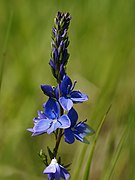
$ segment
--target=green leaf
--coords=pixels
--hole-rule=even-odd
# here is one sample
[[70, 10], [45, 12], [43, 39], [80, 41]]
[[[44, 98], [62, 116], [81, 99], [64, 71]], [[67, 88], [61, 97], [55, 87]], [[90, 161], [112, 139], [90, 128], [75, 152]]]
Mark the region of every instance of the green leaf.
[[41, 149], [39, 153], [38, 154], [44, 164], [47, 166], [50, 165], [48, 163], [48, 159], [46, 154], [44, 153], [42, 149]]
[[51, 160], [54, 158], [54, 155], [48, 146], [47, 147], [48, 153]]
[[58, 160], [58, 164], [61, 164], [61, 157], [59, 156]]
[[66, 165], [62, 165], [66, 168], [70, 167], [72, 163], [70, 163]]

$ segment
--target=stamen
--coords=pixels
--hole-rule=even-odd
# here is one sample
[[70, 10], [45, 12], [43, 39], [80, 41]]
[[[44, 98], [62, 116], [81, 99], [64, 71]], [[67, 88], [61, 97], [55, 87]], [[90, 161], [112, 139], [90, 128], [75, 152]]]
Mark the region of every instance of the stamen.
[[73, 90], [77, 82], [76, 80], [75, 80], [73, 85], [71, 89], [71, 92]]

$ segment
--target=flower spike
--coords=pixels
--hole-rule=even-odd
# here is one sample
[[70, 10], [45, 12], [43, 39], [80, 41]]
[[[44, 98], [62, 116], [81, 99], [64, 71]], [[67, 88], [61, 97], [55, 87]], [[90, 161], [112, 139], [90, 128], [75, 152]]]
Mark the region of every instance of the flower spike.
[[[55, 144], [53, 149], [47, 146], [48, 154], [47, 156], [41, 149], [39, 155], [43, 162], [46, 167], [43, 172], [43, 174], [47, 174], [49, 180], [60, 180], [61, 178], [65, 180], [69, 180], [70, 176], [69, 172], [65, 169], [71, 165], [71, 163], [64, 166], [61, 162], [61, 156], [58, 156], [58, 151], [60, 143], [62, 138], [64, 139], [66, 143], [71, 144], [76, 140], [83, 142], [88, 144], [89, 142], [86, 138], [86, 136], [91, 135], [95, 132], [91, 127], [87, 125], [85, 121], [78, 122], [78, 114], [74, 108], [73, 109], [74, 104], [81, 103], [88, 100], [88, 96], [82, 92], [74, 90], [77, 81], [72, 82], [70, 78], [66, 73], [66, 66], [68, 62], [69, 56], [68, 47], [69, 43], [68, 34], [68, 30], [70, 23], [71, 17], [69, 13], [58, 12], [56, 16], [52, 30], [51, 56], [49, 63], [51, 67], [52, 73], [55, 78], [57, 82], [57, 86], [46, 85], [48, 84], [42, 84], [41, 87], [42, 92], [48, 97], [47, 101], [43, 105], [43, 111], [38, 111], [38, 116], [32, 120], [34, 124], [32, 128], [27, 128], [28, 131], [32, 132], [32, 136], [37, 136], [45, 133], [49, 134], [53, 133], [55, 138]], [[51, 163], [49, 164], [48, 156], [51, 160]], [[56, 157], [59, 161], [57, 163]]]
[[71, 18], [70, 14], [68, 13], [64, 13], [58, 12], [55, 19], [54, 26], [52, 29], [52, 43], [51, 58], [49, 63], [51, 67], [53, 75], [57, 80], [57, 82], [60, 82], [65, 74], [66, 74], [66, 65], [68, 61], [69, 56], [68, 49], [67, 49], [69, 44], [68, 35], [67, 33]]

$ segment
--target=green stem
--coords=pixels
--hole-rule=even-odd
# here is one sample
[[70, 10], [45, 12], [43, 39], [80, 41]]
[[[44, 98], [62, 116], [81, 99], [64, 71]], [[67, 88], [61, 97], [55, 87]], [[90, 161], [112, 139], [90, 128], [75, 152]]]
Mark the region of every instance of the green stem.
[[[56, 157], [58, 152], [59, 147], [61, 139], [63, 135], [63, 129], [57, 129], [59, 130], [55, 132], [57, 132], [56, 137], [56, 141], [55, 146], [53, 151], [54, 155], [54, 157]], [[60, 115], [62, 116], [64, 113], [63, 109], [60, 105]], [[59, 91], [59, 97], [61, 95], [60, 92], [60, 88], [58, 85]]]
[[60, 144], [61, 138], [63, 134], [63, 130], [61, 128], [58, 133], [58, 134], [55, 146], [54, 151], [54, 157], [56, 157], [58, 152], [58, 149]]

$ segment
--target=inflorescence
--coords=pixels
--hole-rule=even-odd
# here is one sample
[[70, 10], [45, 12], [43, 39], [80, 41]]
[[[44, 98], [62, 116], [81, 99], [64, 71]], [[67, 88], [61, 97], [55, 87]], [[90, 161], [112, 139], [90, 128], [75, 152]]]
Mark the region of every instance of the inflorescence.
[[51, 58], [49, 64], [51, 67], [52, 73], [55, 78], [57, 82], [57, 86], [56, 87], [48, 85], [41, 85], [41, 89], [48, 98], [47, 102], [43, 104], [43, 111], [38, 111], [38, 116], [33, 119], [34, 123], [34, 127], [27, 130], [32, 132], [32, 136], [40, 135], [45, 133], [49, 134], [54, 133], [56, 141], [53, 151], [51, 151], [49, 147], [47, 147], [50, 159], [51, 159], [51, 163], [49, 165], [47, 155], [45, 155], [41, 149], [39, 155], [42, 159], [46, 167], [43, 172], [43, 173], [48, 175], [48, 180], [60, 180], [60, 178], [67, 180], [69, 179], [70, 175], [66, 168], [70, 165], [64, 166], [61, 165], [61, 160], [60, 156], [56, 161], [59, 146], [62, 136], [67, 144], [72, 144], [75, 140], [75, 139], [87, 144], [90, 142], [86, 138], [86, 136], [91, 135], [95, 132], [91, 127], [86, 124], [86, 120], [84, 121], [78, 122], [78, 114], [74, 108], [74, 104], [81, 103], [88, 100], [88, 96], [82, 92], [74, 90], [76, 84], [76, 80], [73, 84], [69, 77], [66, 73], [66, 67], [68, 60], [69, 56], [68, 49], [69, 41], [67, 32], [70, 24], [71, 17], [69, 13], [64, 13], [58, 12], [55, 19], [54, 26], [52, 29]]

